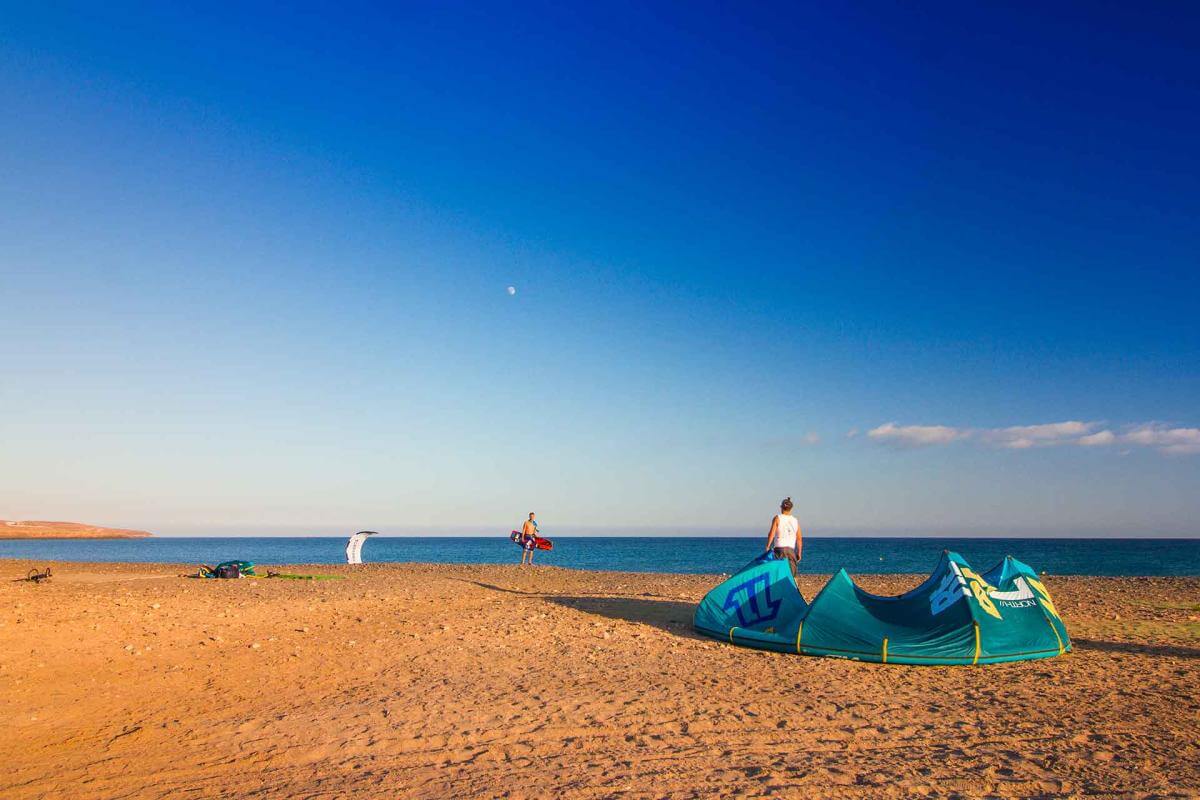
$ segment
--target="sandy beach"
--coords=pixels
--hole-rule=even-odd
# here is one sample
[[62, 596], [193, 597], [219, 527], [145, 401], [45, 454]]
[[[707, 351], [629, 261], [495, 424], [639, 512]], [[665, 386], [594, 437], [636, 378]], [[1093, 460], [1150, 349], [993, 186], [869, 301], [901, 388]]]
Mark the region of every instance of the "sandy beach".
[[[691, 631], [691, 610], [717, 577], [584, 572], [549, 567], [416, 565], [288, 567], [285, 571], [338, 575], [327, 581], [185, 579], [186, 565], [52, 564], [54, 577], [43, 585], [11, 581], [41, 563], [1, 561], [0, 578], [0, 796], [7, 798], [263, 797], [579, 797], [1188, 797], [1200, 792], [1200, 579], [1047, 577], [1047, 583], [1074, 638], [1075, 652], [1052, 660], [971, 668], [879, 665], [755, 652], [703, 638]], [[864, 588], [895, 594], [916, 584], [918, 576], [861, 577]], [[825, 576], [803, 576], [801, 589], [811, 598]]]

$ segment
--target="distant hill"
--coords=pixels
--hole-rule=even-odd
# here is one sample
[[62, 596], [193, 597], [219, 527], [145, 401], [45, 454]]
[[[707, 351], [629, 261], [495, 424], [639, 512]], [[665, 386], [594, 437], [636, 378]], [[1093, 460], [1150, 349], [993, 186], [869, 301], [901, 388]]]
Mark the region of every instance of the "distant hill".
[[126, 539], [151, 537], [151, 532], [101, 527], [71, 522], [39, 521], [8, 521], [0, 520], [0, 539]]

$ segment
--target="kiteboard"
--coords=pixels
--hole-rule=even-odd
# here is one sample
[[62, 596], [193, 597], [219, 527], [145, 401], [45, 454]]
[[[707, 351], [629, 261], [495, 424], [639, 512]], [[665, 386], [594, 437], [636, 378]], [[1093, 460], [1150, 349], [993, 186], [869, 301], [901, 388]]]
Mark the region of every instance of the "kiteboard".
[[[553, 549], [552, 541], [546, 538], [535, 535], [534, 540], [535, 549], [549, 551]], [[521, 540], [522, 534], [518, 531], [512, 531], [510, 535], [510, 540], [517, 545], [523, 545]]]

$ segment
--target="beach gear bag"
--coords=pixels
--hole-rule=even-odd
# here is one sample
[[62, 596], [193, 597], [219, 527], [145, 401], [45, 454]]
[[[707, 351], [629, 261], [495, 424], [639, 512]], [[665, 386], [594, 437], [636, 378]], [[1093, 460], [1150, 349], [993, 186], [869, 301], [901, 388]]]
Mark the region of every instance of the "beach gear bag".
[[254, 566], [253, 562], [236, 560], [219, 563], [213, 571], [216, 578], [239, 578], [243, 576], [255, 576]]

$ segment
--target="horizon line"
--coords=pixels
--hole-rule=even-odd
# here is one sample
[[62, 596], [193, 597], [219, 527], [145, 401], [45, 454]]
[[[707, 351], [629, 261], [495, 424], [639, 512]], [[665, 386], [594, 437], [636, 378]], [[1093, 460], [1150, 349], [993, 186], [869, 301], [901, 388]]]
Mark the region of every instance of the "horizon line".
[[[1145, 533], [1141, 534], [1053, 533], [992, 533], [962, 533], [889, 531], [873, 531], [853, 534], [835, 533], [805, 534], [804, 539], [965, 539], [986, 540], [1033, 539], [1157, 541], [1200, 541], [1200, 533], [1183, 534]], [[43, 541], [47, 540], [92, 541], [146, 541], [150, 539], [227, 539], [234, 538], [327, 539], [338, 540], [348, 538], [351, 534], [322, 534], [264, 533], [230, 534], [209, 533], [205, 534], [152, 534], [148, 537], [80, 538], [70, 537], [0, 538], [9, 541]], [[704, 533], [684, 534], [622, 533], [560, 533], [546, 538], [579, 539], [635, 539], [644, 538], [667, 539], [763, 539], [763, 534]], [[376, 532], [377, 538], [416, 539], [427, 538], [450, 539], [507, 539], [501, 534], [439, 533], [390, 533]]]

